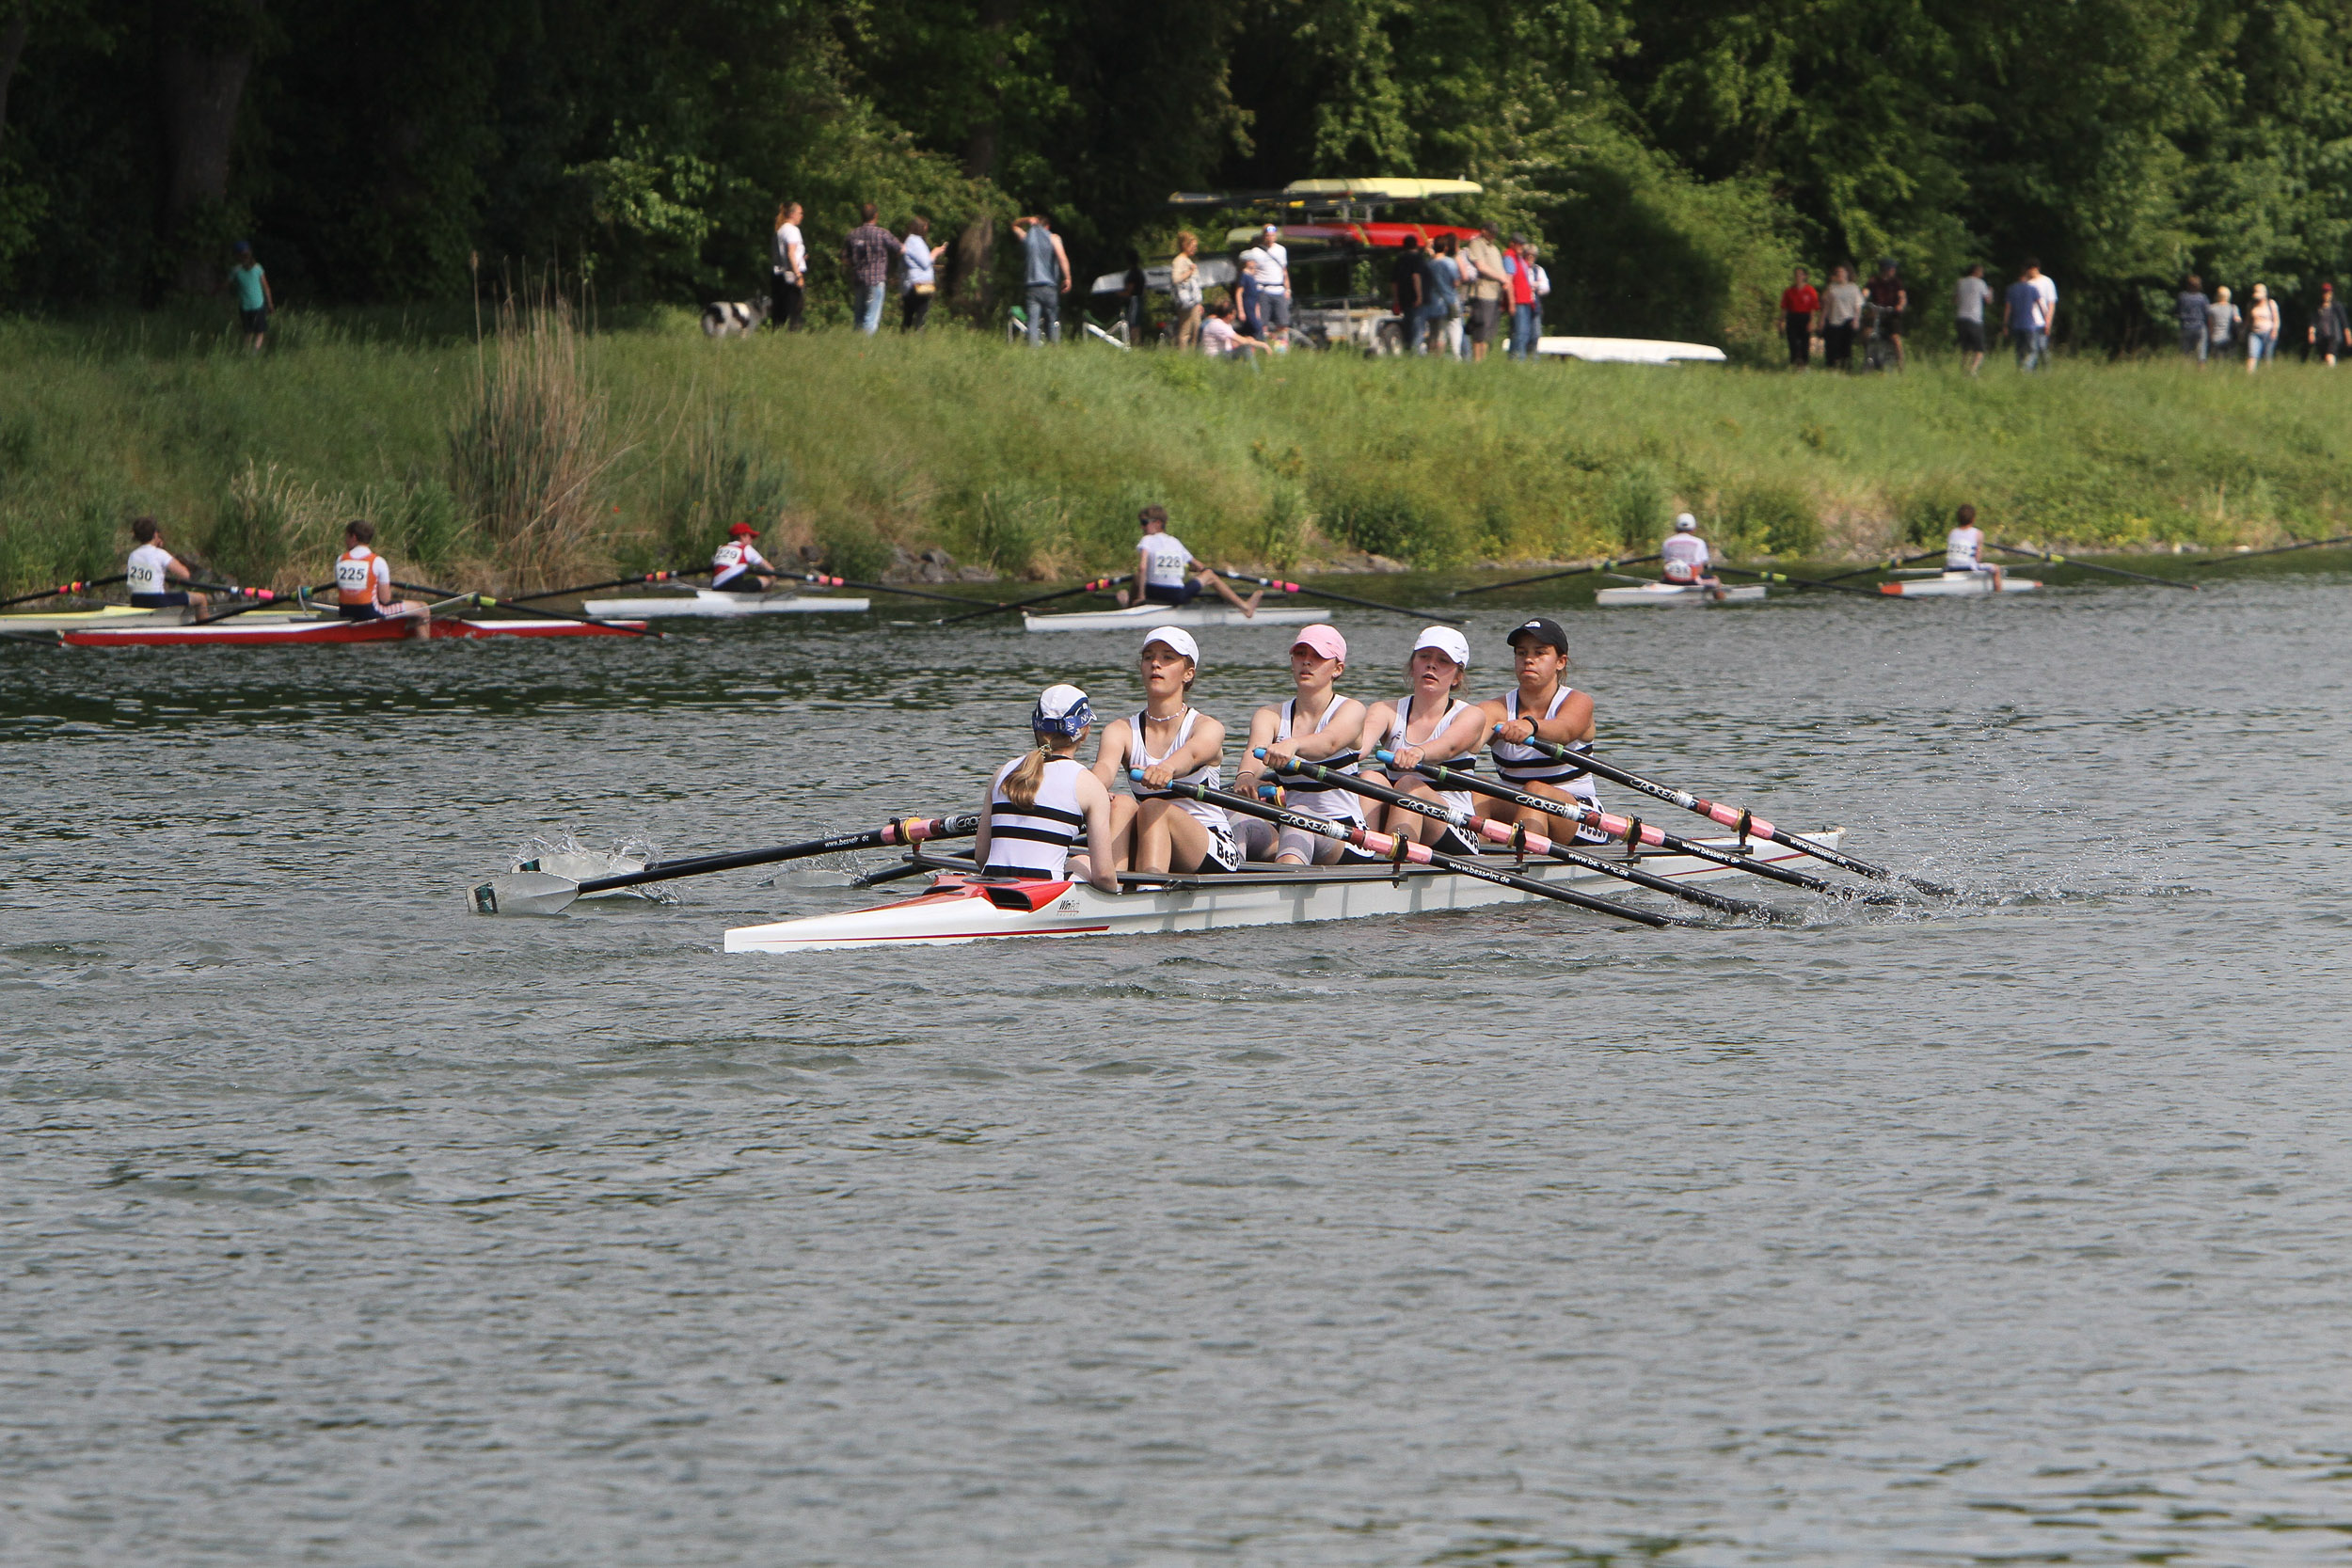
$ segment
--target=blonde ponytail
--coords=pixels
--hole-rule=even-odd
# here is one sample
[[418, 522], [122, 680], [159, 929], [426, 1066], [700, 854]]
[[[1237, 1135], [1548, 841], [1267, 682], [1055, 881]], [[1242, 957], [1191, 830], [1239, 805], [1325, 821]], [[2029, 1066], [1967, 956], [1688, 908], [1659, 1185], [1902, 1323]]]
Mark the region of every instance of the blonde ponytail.
[[1008, 801], [1024, 808], [1033, 807], [1051, 752], [1048, 746], [1041, 744], [1025, 755], [1005, 778], [1001, 786]]

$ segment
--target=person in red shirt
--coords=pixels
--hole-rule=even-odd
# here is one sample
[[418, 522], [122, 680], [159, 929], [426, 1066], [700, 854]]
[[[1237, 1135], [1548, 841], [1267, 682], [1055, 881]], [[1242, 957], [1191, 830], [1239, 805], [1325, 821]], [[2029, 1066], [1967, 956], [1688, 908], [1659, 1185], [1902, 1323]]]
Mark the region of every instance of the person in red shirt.
[[1534, 285], [1535, 275], [1534, 247], [1525, 235], [1514, 235], [1506, 264], [1512, 325], [1508, 349], [1512, 359], [1532, 359], [1540, 332], [1540, 306]]
[[1793, 270], [1791, 286], [1781, 296], [1781, 308], [1791, 367], [1801, 369], [1809, 368], [1810, 341], [1815, 330], [1815, 319], [1820, 305], [1820, 293], [1810, 283], [1808, 270], [1800, 265]]

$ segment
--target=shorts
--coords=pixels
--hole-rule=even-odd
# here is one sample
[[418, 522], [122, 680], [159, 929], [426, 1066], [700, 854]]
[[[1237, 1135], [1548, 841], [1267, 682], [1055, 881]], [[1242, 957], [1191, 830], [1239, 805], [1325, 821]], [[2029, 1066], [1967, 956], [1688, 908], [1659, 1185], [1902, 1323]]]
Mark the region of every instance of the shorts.
[[1482, 345], [1490, 341], [1502, 310], [1502, 301], [1498, 299], [1476, 298], [1471, 301], [1469, 313], [1470, 341]]
[[1289, 328], [1292, 323], [1291, 297], [1287, 293], [1269, 293], [1262, 290], [1260, 296], [1260, 311], [1263, 325], [1269, 327]]
[[346, 621], [371, 621], [395, 618], [405, 613], [396, 608], [383, 606], [379, 604], [338, 605], [338, 618]]
[[1189, 603], [1202, 592], [1202, 584], [1196, 579], [1189, 579], [1180, 585], [1146, 584], [1143, 591], [1142, 602], [1173, 606], [1180, 606]]
[[755, 594], [765, 592], [755, 572], [746, 571], [723, 581], [713, 581], [713, 590], [731, 593]]
[[1200, 865], [1197, 869], [1199, 873], [1239, 871], [1244, 862], [1243, 850], [1229, 823], [1221, 811], [1216, 823], [1202, 822], [1209, 834], [1209, 844]]
[[1961, 320], [1956, 323], [1959, 344], [1964, 351], [1979, 354], [1985, 353], [1987, 347], [1983, 323], [1979, 320]]
[[130, 601], [133, 607], [143, 609], [159, 609], [189, 606], [191, 602], [188, 593], [181, 590], [156, 594], [132, 594]]
[[266, 332], [270, 310], [265, 307], [258, 309], [241, 309], [240, 314], [244, 331], [250, 334], [259, 334]]

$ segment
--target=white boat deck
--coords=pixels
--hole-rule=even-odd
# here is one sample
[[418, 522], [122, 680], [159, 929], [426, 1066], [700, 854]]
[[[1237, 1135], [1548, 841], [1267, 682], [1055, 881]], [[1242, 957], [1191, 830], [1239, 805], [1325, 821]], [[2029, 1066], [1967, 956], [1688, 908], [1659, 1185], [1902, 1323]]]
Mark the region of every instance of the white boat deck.
[[1029, 632], [1117, 630], [1168, 626], [1187, 628], [1307, 625], [1328, 620], [1331, 610], [1262, 605], [1253, 618], [1221, 602], [1196, 601], [1184, 607], [1148, 604], [1114, 610], [1041, 615], [1024, 613], [1025, 627]]
[[[1881, 592], [1892, 595], [1918, 597], [1936, 596], [1975, 596], [1994, 593], [1993, 577], [1988, 573], [1960, 572], [1942, 572], [1934, 575], [1906, 577], [1881, 584]], [[2001, 585], [2001, 593], [2018, 593], [2039, 590], [2044, 585], [2040, 581], [2008, 575]]]
[[691, 594], [621, 599], [596, 599], [584, 601], [583, 613], [600, 619], [732, 618], [743, 616], [798, 613], [864, 613], [871, 605], [866, 597], [808, 595], [789, 593], [759, 594], [698, 590]]
[[1724, 585], [1722, 599], [1693, 584], [1660, 584], [1651, 586], [1605, 588], [1596, 594], [1596, 605], [1611, 608], [1634, 607], [1670, 608], [1684, 607], [1706, 607], [1721, 603], [1753, 603], [1768, 596], [1764, 584]]

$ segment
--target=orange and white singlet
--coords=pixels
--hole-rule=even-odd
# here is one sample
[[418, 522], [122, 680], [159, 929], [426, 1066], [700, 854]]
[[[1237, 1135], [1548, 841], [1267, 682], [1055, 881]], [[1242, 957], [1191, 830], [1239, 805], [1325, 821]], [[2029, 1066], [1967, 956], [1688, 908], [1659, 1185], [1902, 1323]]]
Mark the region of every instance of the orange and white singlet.
[[379, 588], [388, 590], [390, 585], [390, 569], [388, 562], [366, 545], [355, 545], [337, 559], [334, 570], [338, 604], [347, 608], [371, 606], [379, 603]]

